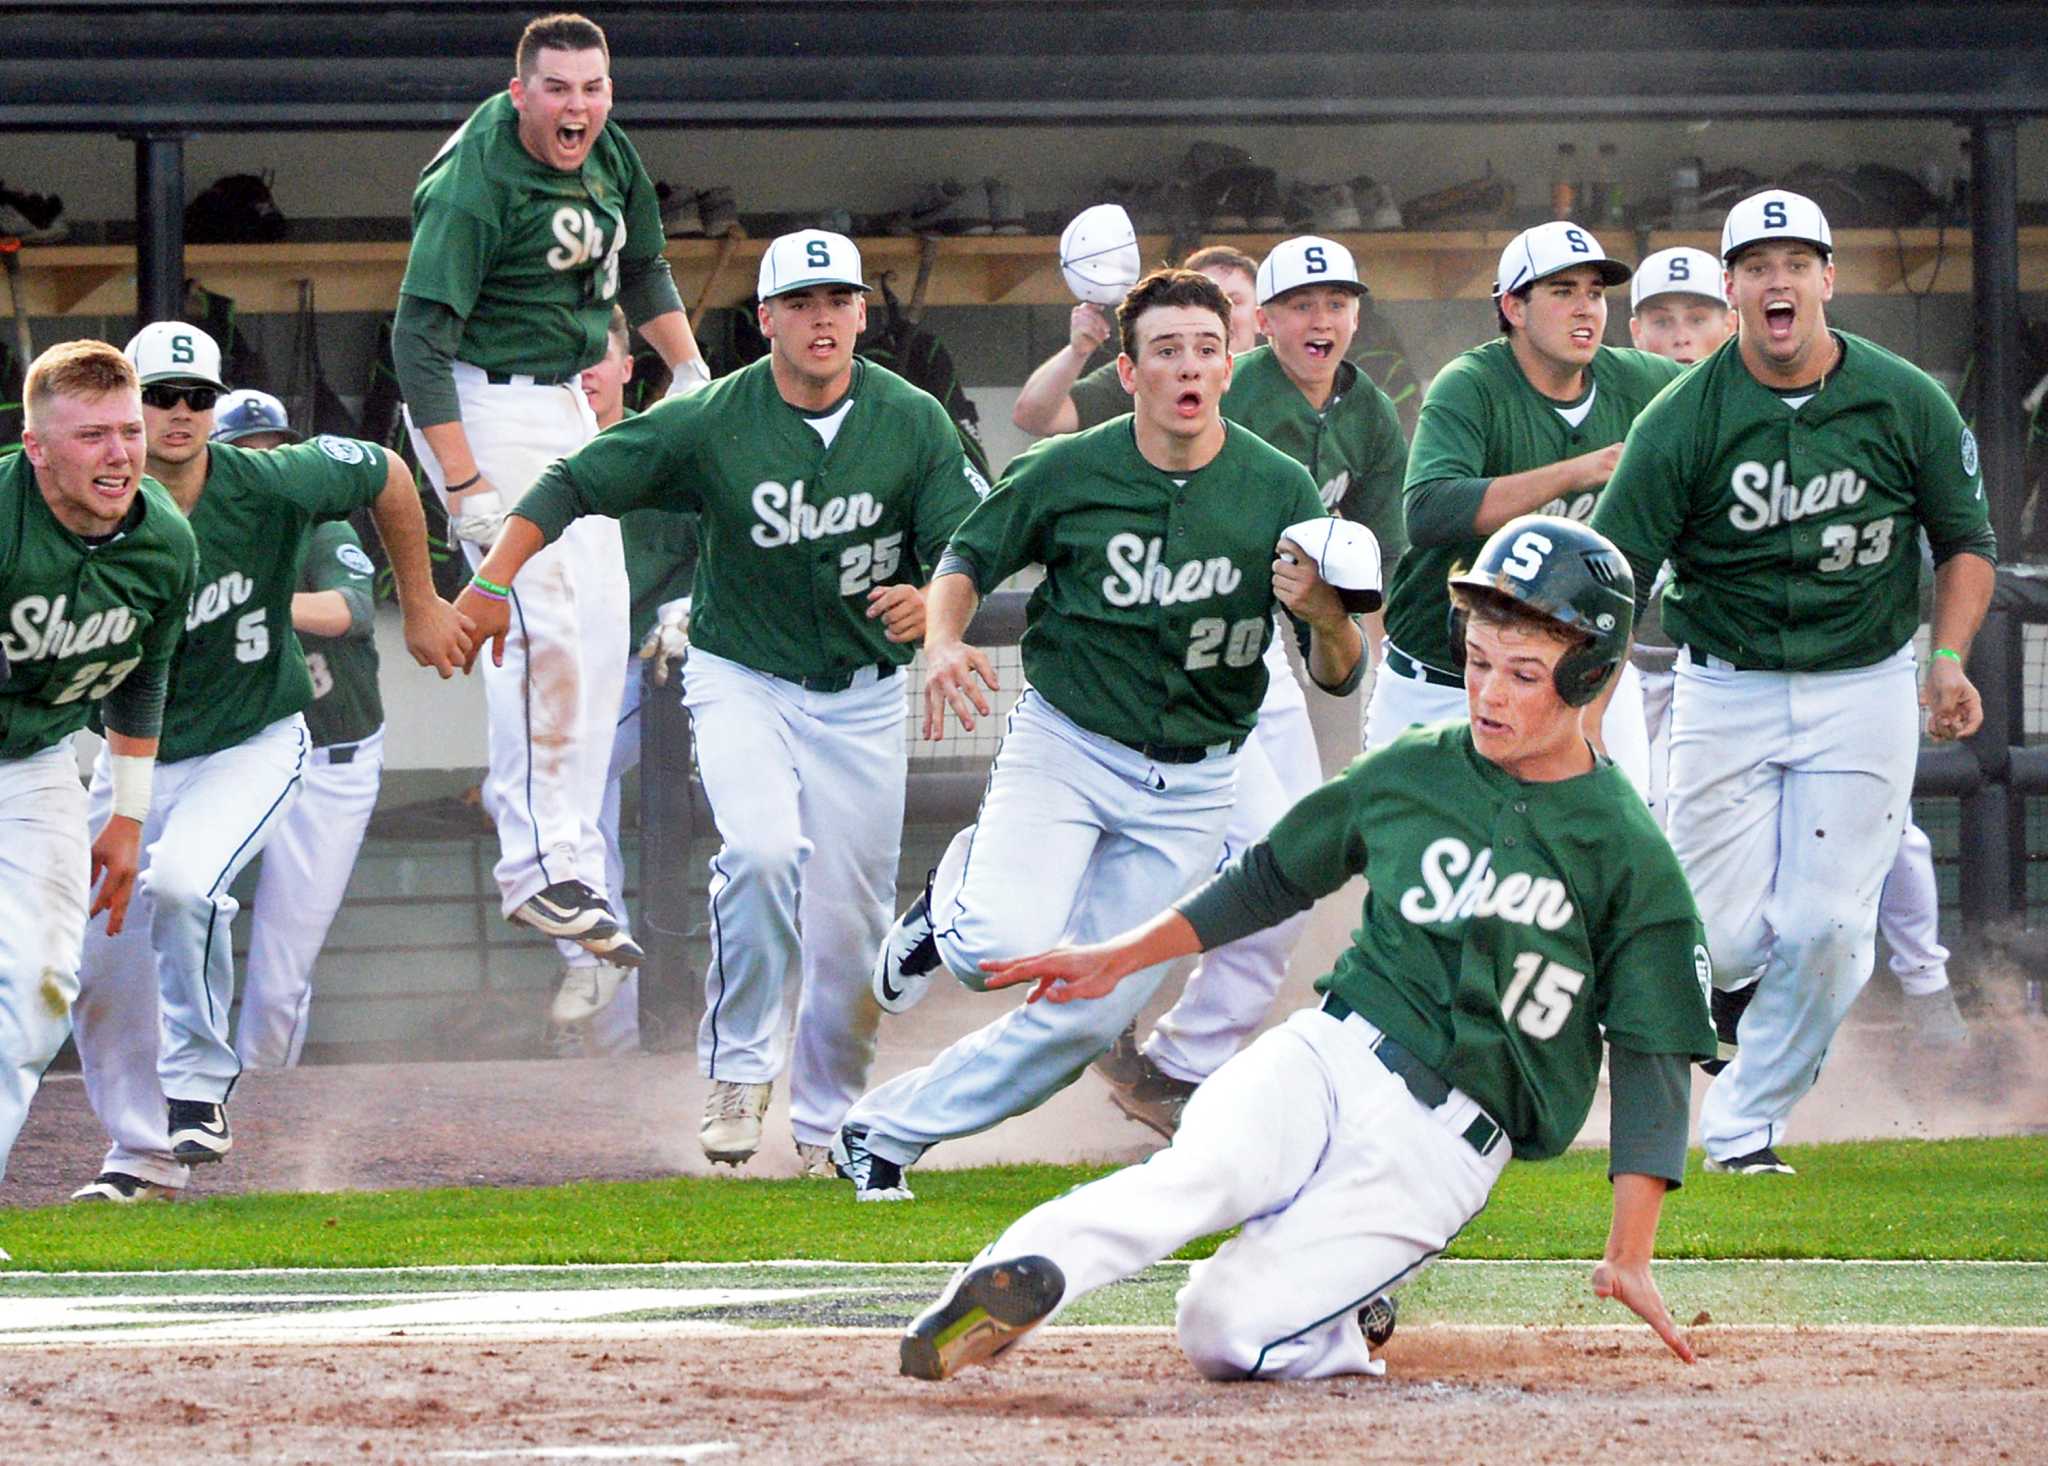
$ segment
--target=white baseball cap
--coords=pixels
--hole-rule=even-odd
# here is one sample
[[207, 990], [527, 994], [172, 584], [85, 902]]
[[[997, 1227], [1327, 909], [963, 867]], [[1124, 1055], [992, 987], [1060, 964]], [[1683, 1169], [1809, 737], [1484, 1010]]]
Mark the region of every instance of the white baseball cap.
[[778, 237], [771, 242], [761, 261], [757, 286], [757, 299], [764, 301], [781, 294], [818, 285], [843, 286], [864, 291], [869, 288], [863, 280], [861, 256], [855, 243], [844, 235], [817, 229], [809, 229]]
[[1333, 516], [1291, 524], [1281, 533], [1308, 553], [1321, 578], [1334, 588], [1348, 613], [1361, 614], [1379, 610], [1384, 601], [1381, 551], [1375, 535], [1363, 525]]
[[1722, 262], [1706, 251], [1690, 247], [1675, 247], [1658, 251], [1645, 258], [1636, 269], [1631, 284], [1631, 312], [1647, 301], [1666, 294], [1680, 294], [1701, 297], [1727, 305]]
[[1529, 228], [1511, 240], [1500, 256], [1493, 291], [1495, 300], [1566, 269], [1589, 264], [1597, 266], [1604, 284], [1613, 287], [1629, 280], [1633, 271], [1625, 264], [1609, 257], [1594, 234], [1571, 221], [1557, 220]]
[[1353, 256], [1346, 246], [1326, 238], [1310, 235], [1285, 240], [1272, 249], [1258, 267], [1255, 279], [1255, 298], [1260, 307], [1290, 290], [1311, 285], [1334, 285], [1362, 296], [1370, 292], [1358, 276]]
[[1824, 257], [1832, 257], [1832, 240], [1830, 227], [1820, 206], [1809, 197], [1783, 189], [1769, 189], [1738, 201], [1729, 211], [1722, 230], [1721, 251], [1723, 262], [1730, 262], [1741, 250], [1755, 243], [1781, 239], [1808, 243], [1818, 248]]
[[1108, 306], [1118, 305], [1143, 272], [1134, 226], [1126, 210], [1118, 204], [1099, 204], [1083, 210], [1065, 227], [1060, 240], [1060, 269], [1070, 291], [1081, 301]]
[[296, 443], [302, 436], [290, 427], [287, 410], [282, 402], [271, 394], [255, 389], [239, 389], [219, 398], [215, 410], [215, 426], [210, 436], [211, 441], [232, 443], [249, 436], [266, 433], [279, 433]]
[[142, 386], [162, 382], [194, 383], [226, 390], [220, 371], [221, 353], [217, 342], [203, 329], [176, 321], [158, 321], [143, 328], [128, 343], [123, 352], [136, 370]]

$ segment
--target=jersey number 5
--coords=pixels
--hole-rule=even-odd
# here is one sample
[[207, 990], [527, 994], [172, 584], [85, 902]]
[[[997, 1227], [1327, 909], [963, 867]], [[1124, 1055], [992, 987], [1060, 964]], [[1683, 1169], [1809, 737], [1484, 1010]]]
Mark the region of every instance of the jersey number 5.
[[1501, 1013], [1530, 1037], [1545, 1041], [1560, 1032], [1586, 979], [1585, 974], [1543, 957], [1539, 952], [1523, 952], [1515, 958], [1513, 979], [1501, 1002]]

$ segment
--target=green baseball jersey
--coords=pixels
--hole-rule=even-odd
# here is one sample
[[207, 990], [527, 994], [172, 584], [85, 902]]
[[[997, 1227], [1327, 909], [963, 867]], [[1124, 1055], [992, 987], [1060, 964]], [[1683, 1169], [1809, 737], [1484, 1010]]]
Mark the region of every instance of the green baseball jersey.
[[192, 528], [156, 481], [145, 478], [123, 530], [105, 543], [91, 544], [57, 522], [43, 498], [26, 452], [0, 459], [0, 604], [5, 617], [0, 636], [9, 670], [0, 685], [0, 759], [20, 759], [41, 752], [86, 726], [98, 703], [140, 667], [148, 666], [161, 680], [174, 656], [197, 575], [197, 554]]
[[1392, 401], [1351, 361], [1340, 362], [1334, 393], [1322, 409], [1317, 411], [1285, 372], [1271, 347], [1265, 345], [1236, 358], [1231, 386], [1221, 405], [1225, 417], [1244, 425], [1309, 469], [1325, 506], [1371, 530], [1379, 542], [1384, 565], [1392, 565], [1406, 547], [1402, 494], [1408, 448]]
[[[1539, 394], [1520, 370], [1508, 338], [1500, 337], [1460, 354], [1437, 375], [1425, 397], [1408, 462], [1406, 479], [1409, 530], [1416, 532], [1415, 498], [1417, 487], [1443, 480], [1488, 480], [1540, 468], [1621, 442], [1647, 403], [1685, 369], [1667, 359], [1628, 348], [1599, 347], [1587, 370], [1589, 398], [1565, 405]], [[1447, 578], [1455, 568], [1472, 564], [1486, 536], [1474, 533], [1437, 543], [1414, 542], [1390, 578], [1386, 610], [1387, 638], [1411, 657], [1445, 671], [1453, 667], [1449, 643]], [[1584, 521], [1590, 518], [1602, 490], [1590, 489], [1546, 503], [1540, 511]], [[1560, 409], [1586, 409], [1575, 426]]]
[[1077, 413], [1077, 432], [1097, 426], [1132, 411], [1132, 399], [1122, 386], [1116, 358], [1113, 354], [1109, 361], [1078, 378], [1069, 394]]
[[[515, 509], [552, 540], [577, 516], [654, 508], [697, 513], [702, 547], [693, 586], [691, 642], [711, 653], [791, 681], [838, 677], [865, 666], [905, 664], [914, 648], [887, 641], [880, 619], [868, 619], [869, 590], [895, 584], [922, 585], [953, 530], [986, 486], [965, 460], [958, 433], [938, 400], [876, 364], [855, 358], [849, 395], [830, 414], [805, 414], [783, 400], [767, 358], [615, 426], [545, 472]], [[809, 419], [838, 422], [829, 448]]]
[[339, 518], [371, 503], [384, 488], [387, 471], [386, 449], [359, 440], [323, 435], [303, 443], [261, 451], [210, 443], [208, 477], [189, 518], [200, 549], [198, 582], [172, 674], [158, 759], [172, 763], [236, 746], [270, 724], [303, 710], [313, 698], [311, 678], [291, 620], [291, 600], [299, 586], [300, 558], [309, 528], [318, 519]]
[[1321, 898], [1362, 873], [1370, 884], [1352, 942], [1316, 987], [1338, 997], [1483, 1106], [1509, 1136], [1519, 1159], [1554, 1157], [1578, 1135], [1595, 1095], [1604, 1032], [1613, 1043], [1640, 1053], [1712, 1058], [1716, 1043], [1707, 1008], [1710, 971], [1701, 921], [1677, 858], [1623, 772], [1604, 760], [1587, 774], [1555, 782], [1524, 783], [1476, 752], [1466, 722], [1413, 727], [1293, 807], [1267, 838], [1279, 870], [1304, 893]]
[[1693, 370], [1643, 415], [1592, 522], [1637, 563], [1673, 562], [1673, 578], [1663, 597], [1664, 626], [1673, 638], [1746, 669], [1824, 671], [1867, 666], [1899, 650], [1919, 625], [1920, 527], [1925, 529], [1937, 562], [1961, 551], [1996, 557], [1975, 440], [1945, 392], [1921, 370], [1864, 338], [1838, 332], [1841, 362], [1797, 407], [1754, 379], [1733, 339]]
[[954, 533], [944, 568], [967, 572], [983, 595], [1026, 565], [1043, 564], [1046, 576], [1029, 599], [1021, 659], [1030, 685], [1081, 727], [1125, 743], [1203, 746], [1246, 736], [1268, 685], [1264, 655], [1276, 608], [1271, 571], [1278, 539], [1286, 526], [1326, 514], [1307, 469], [1248, 430], [1232, 427], [1212, 462], [1183, 478], [1153, 466], [1138, 450], [1129, 416], [1076, 434], [1042, 440], [1012, 462], [993, 491]]
[[[696, 516], [662, 509], [642, 509], [619, 516], [630, 598], [628, 651], [636, 651], [652, 627], [662, 604], [689, 595], [699, 552], [699, 540]], [[622, 421], [638, 416], [637, 409], [625, 408]]]
[[351, 599], [352, 618], [359, 606], [365, 617], [340, 636], [330, 637], [299, 633], [313, 698], [304, 710], [315, 747], [356, 743], [382, 727], [384, 716], [378, 682], [379, 663], [374, 634], [374, 567], [353, 528], [344, 520], [317, 522], [307, 535], [298, 589], [304, 592], [339, 591]]
[[413, 198], [413, 238], [400, 293], [443, 304], [465, 321], [456, 359], [489, 370], [565, 378], [602, 357], [610, 314], [623, 277], [650, 270], [666, 275], [663, 232], [654, 187], [635, 149], [615, 122], [607, 122], [579, 170], [565, 173], [531, 156], [518, 139], [518, 114], [503, 91], [479, 107], [424, 168]]

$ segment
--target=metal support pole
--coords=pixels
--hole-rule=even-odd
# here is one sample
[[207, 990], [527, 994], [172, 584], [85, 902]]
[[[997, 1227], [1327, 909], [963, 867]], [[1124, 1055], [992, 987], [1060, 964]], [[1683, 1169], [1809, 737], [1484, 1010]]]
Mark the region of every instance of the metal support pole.
[[[2018, 355], [2017, 121], [2011, 117], [1979, 118], [1971, 126], [1971, 205], [1975, 360], [1978, 383], [1976, 433], [1992, 524], [2005, 555], [2018, 554], [2024, 491], [2024, 430]], [[1964, 911], [1972, 923], [2012, 916], [2025, 910], [2025, 802], [2004, 787], [2009, 750], [2024, 743], [2023, 638], [2007, 616], [1989, 618], [1970, 659], [1973, 679], [1986, 698], [1986, 717], [1976, 751], [1996, 784], [1963, 801], [1961, 837], [1966, 863], [1960, 873]]]
[[185, 293], [184, 246], [184, 134], [151, 132], [130, 135], [135, 145], [136, 255], [137, 260], [136, 329], [155, 321], [181, 319], [184, 313]]

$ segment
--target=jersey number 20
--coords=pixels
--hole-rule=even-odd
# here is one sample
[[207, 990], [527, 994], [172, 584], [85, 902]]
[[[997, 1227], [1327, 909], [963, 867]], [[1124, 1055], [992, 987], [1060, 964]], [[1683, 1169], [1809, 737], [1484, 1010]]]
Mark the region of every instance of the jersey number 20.
[[1560, 1032], [1586, 979], [1585, 974], [1545, 958], [1539, 952], [1525, 951], [1515, 958], [1513, 978], [1501, 1002], [1502, 1015], [1531, 1037], [1545, 1041]]

